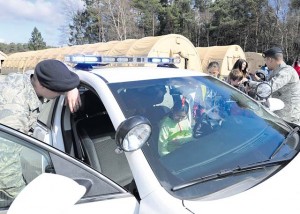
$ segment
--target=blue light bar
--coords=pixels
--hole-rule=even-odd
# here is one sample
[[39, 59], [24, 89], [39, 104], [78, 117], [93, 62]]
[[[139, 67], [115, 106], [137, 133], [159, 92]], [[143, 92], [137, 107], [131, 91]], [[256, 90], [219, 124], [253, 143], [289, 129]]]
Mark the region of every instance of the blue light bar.
[[180, 63], [180, 58], [176, 58], [158, 57], [137, 57], [117, 56], [104, 56], [84, 55], [69, 55], [65, 57], [65, 61], [70, 63], [79, 64], [77, 63], [94, 64], [105, 64], [109, 63], [113, 64], [128, 63], [143, 63], [164, 64], [175, 64]]

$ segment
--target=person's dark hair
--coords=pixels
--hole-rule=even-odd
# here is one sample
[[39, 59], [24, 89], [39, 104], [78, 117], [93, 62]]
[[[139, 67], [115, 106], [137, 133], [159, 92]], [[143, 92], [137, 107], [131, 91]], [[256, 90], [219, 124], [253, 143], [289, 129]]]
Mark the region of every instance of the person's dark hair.
[[220, 66], [218, 62], [214, 61], [213, 61], [209, 63], [207, 67], [207, 71], [208, 70], [211, 68], [216, 68], [220, 69]]
[[277, 60], [279, 59], [283, 59], [283, 52], [281, 48], [279, 47], [273, 47], [263, 52], [262, 55], [264, 58], [269, 57], [269, 58], [273, 58]]
[[[233, 66], [233, 69], [238, 69], [243, 72], [244, 75], [246, 75], [248, 67], [248, 62], [246, 60], [242, 59], [238, 59]], [[242, 70], [242, 65], [245, 61], [246, 65], [246, 66], [244, 70]]]
[[243, 73], [238, 69], [232, 69], [228, 76], [228, 82], [231, 80], [236, 81], [234, 80], [238, 80], [241, 81], [243, 78]]
[[271, 58], [277, 59], [275, 60], [280, 60], [281, 59], [282, 61], [283, 57], [283, 54], [281, 53], [277, 53], [272, 57]]
[[172, 107], [173, 112], [181, 112], [185, 111], [183, 112], [188, 113], [189, 108], [189, 104], [186, 101], [184, 97], [182, 100], [179, 100], [175, 102], [173, 108]]

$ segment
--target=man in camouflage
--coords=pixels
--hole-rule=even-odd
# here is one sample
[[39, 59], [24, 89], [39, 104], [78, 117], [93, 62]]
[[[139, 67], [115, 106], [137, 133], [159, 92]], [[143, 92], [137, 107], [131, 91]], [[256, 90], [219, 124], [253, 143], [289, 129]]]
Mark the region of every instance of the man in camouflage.
[[[283, 53], [281, 49], [277, 47], [273, 47], [273, 48], [266, 50], [263, 54], [264, 59], [267, 66], [271, 71], [269, 75], [268, 80], [272, 87], [272, 97], [277, 98], [283, 101], [285, 105], [283, 109], [275, 112], [278, 116], [290, 122], [300, 125], [300, 83], [298, 75], [294, 68], [286, 64], [283, 59]], [[255, 75], [255, 71], [251, 71], [252, 79], [260, 81], [259, 76]]]
[[[24, 74], [14, 73], [8, 74], [6, 78], [0, 83], [0, 123], [15, 129], [19, 131], [30, 135], [36, 123], [40, 108], [44, 99], [53, 99], [66, 92], [66, 99], [71, 112], [77, 111], [81, 104], [79, 93], [77, 87], [79, 84], [79, 77], [68, 69], [63, 63], [57, 60], [45, 60], [39, 63], [38, 63], [33, 74]], [[22, 149], [22, 145], [8, 141], [0, 142], [0, 192], [10, 198], [15, 198], [16, 196], [26, 185], [22, 174], [22, 169], [20, 159], [20, 153]]]

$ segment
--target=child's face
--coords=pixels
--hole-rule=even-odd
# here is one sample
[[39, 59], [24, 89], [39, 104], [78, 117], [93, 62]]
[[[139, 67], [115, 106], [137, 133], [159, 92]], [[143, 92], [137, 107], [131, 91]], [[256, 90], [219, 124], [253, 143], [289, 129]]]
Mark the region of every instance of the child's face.
[[179, 122], [187, 118], [187, 114], [183, 111], [178, 111], [180, 112], [173, 112], [173, 113], [172, 117], [175, 122]]
[[241, 81], [238, 79], [236, 80], [230, 80], [230, 84], [235, 87], [239, 87]]
[[210, 68], [208, 71], [209, 74], [215, 77], [218, 77], [219, 73], [220, 73], [218, 68]]

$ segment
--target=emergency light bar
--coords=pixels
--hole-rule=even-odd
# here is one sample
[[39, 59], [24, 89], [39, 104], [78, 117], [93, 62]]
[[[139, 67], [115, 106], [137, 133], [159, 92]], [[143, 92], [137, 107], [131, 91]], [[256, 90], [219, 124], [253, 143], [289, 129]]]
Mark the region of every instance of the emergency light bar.
[[176, 58], [158, 57], [137, 57], [117, 56], [106, 56], [86, 55], [69, 55], [65, 57], [65, 61], [70, 63], [79, 64], [77, 63], [92, 64], [104, 64], [111, 63], [115, 64], [122, 63], [144, 63], [165, 64], [175, 64], [180, 63], [180, 58]]

